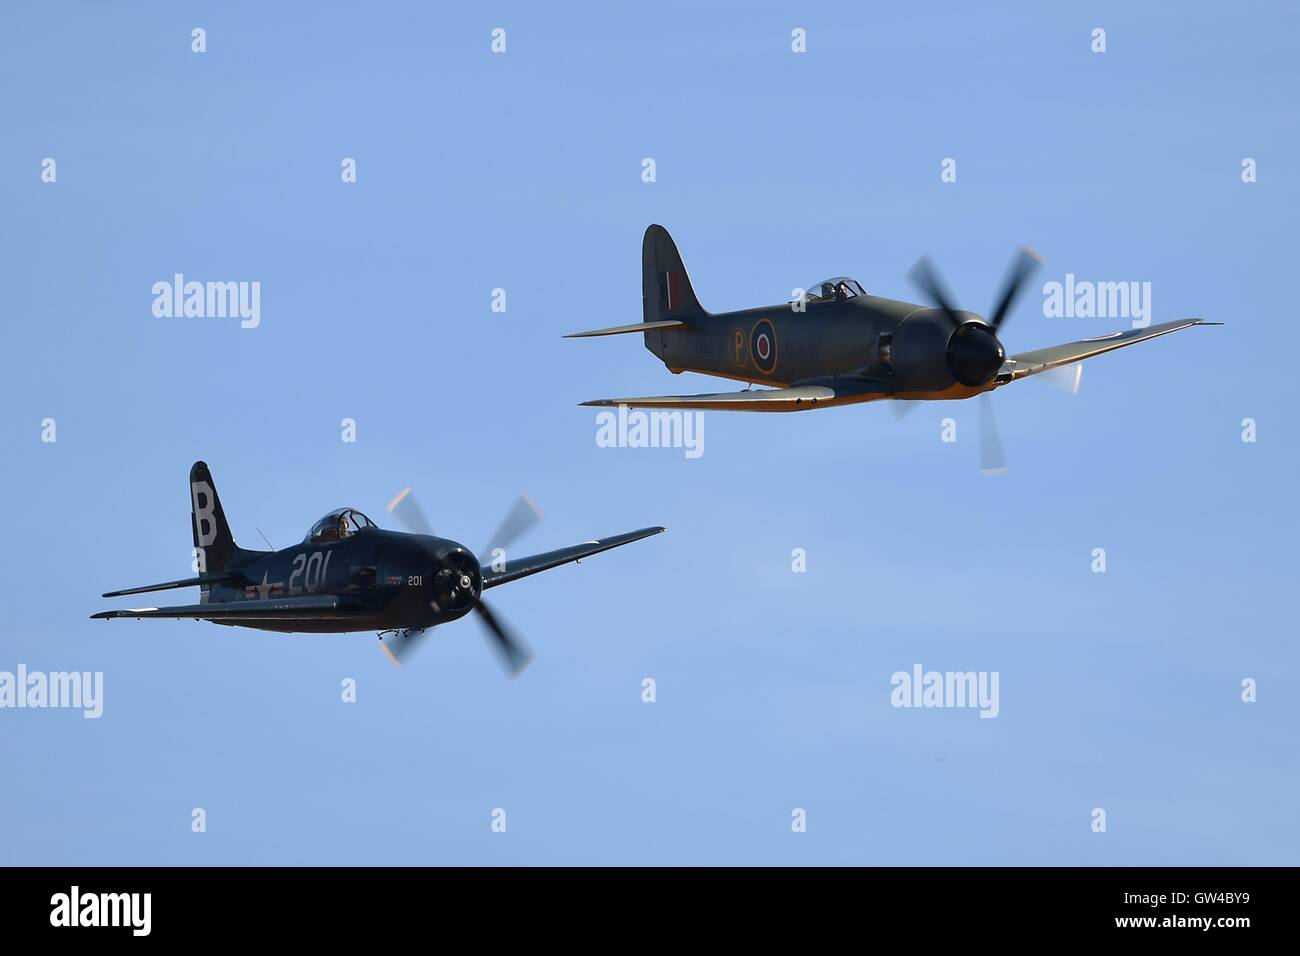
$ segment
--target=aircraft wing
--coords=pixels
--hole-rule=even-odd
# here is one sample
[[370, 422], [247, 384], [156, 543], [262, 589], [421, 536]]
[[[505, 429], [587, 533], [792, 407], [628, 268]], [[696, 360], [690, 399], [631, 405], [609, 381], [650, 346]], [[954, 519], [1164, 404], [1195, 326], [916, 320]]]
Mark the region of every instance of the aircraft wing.
[[584, 406], [610, 407], [623, 405], [642, 408], [699, 409], [724, 411], [787, 412], [808, 410], [821, 406], [848, 404], [887, 397], [890, 388], [884, 383], [863, 379], [823, 379], [824, 384], [808, 382], [787, 387], [750, 389], [726, 393], [605, 399], [583, 402]]
[[664, 532], [665, 527], [651, 527], [602, 539], [597, 539], [570, 547], [506, 562], [502, 570], [494, 572], [488, 564], [484, 566], [482, 586], [483, 590], [572, 562]]
[[224, 621], [285, 620], [316, 620], [337, 618], [352, 610], [353, 606], [332, 595], [303, 596], [245, 600], [155, 608], [124, 609], [100, 612], [92, 615], [92, 619], [135, 618], [167, 618]]
[[1219, 325], [1223, 323], [1209, 322], [1199, 319], [1185, 319], [1151, 326], [1144, 328], [1136, 328], [1075, 342], [1013, 355], [1007, 361], [999, 378], [1010, 381], [1046, 371], [1163, 335], [1200, 325]]

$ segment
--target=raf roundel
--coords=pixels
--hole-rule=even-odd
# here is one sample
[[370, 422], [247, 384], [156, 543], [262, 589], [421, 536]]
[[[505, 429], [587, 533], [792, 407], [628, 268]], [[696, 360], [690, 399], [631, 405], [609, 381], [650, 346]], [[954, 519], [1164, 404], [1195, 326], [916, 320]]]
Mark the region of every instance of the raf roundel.
[[777, 341], [774, 327], [771, 321], [767, 319], [762, 319], [753, 326], [750, 338], [750, 352], [754, 363], [757, 369], [766, 374], [770, 374], [775, 370], [777, 359]]

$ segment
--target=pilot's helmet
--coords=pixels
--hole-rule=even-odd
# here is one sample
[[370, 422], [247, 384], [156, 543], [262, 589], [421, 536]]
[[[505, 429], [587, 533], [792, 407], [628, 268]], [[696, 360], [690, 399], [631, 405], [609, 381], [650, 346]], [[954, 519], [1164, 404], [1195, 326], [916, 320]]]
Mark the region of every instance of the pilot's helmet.
[[835, 292], [835, 287], [833, 282], [828, 281], [822, 284], [822, 295], [828, 297], [833, 296]]

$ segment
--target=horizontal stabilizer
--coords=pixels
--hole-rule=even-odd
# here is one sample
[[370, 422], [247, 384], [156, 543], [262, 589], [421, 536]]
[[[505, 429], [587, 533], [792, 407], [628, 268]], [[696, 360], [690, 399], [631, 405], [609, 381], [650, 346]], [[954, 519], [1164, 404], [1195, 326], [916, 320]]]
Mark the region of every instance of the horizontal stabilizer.
[[685, 327], [688, 323], [681, 320], [659, 320], [583, 332], [571, 333], [562, 337], [569, 338], [596, 337], [630, 333], [646, 332], [658, 329]]
[[195, 586], [203, 586], [211, 584], [228, 582], [243, 576], [241, 575], [218, 575], [214, 576], [204, 576], [178, 580], [156, 584], [125, 589], [104, 593], [102, 597], [107, 598]]

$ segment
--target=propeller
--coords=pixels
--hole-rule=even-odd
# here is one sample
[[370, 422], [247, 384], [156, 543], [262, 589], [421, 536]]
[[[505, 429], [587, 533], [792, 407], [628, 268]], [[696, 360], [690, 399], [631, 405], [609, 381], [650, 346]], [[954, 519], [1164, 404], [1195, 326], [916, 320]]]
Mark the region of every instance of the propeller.
[[422, 510], [412, 494], [412, 489], [409, 484], [399, 492], [389, 503], [387, 507], [388, 512], [414, 533], [428, 535], [433, 535], [432, 528]]
[[1019, 248], [1004, 280], [1002, 293], [989, 320], [992, 327], [995, 331], [1001, 327], [1026, 281], [1042, 262], [1042, 257], [1026, 245]]
[[915, 411], [917, 406], [922, 403], [916, 401], [894, 400], [889, 402], [892, 411], [896, 421], [901, 422]]
[[[987, 475], [1005, 473], [1008, 469], [998, 431], [994, 411], [994, 404], [988, 391], [980, 394], [980, 430], [981, 438], [980, 461], [981, 473]], [[1035, 376], [1055, 388], [1075, 396], [1079, 394], [1082, 372], [1082, 363], [1077, 363], [1052, 369]]]
[[1080, 390], [1083, 365], [1080, 361], [1071, 364], [1050, 369], [1035, 376], [1034, 377], [1062, 391], [1077, 396]]
[[405, 629], [400, 631], [390, 632], [385, 640], [385, 635], [380, 635], [380, 648], [394, 666], [401, 667], [421, 643], [424, 633], [424, 629]]
[[[945, 359], [955, 381], [970, 388], [984, 388], [992, 383], [1006, 360], [1006, 354], [997, 334], [1004, 324], [1027, 281], [1042, 260], [1034, 250], [1022, 246], [1013, 259], [987, 322], [969, 316], [964, 318], [953, 305], [954, 301], [929, 258], [923, 255], [908, 273], [908, 277], [952, 323], [954, 328], [947, 345]], [[980, 457], [982, 474], [1004, 473], [1007, 468], [991, 402], [986, 389], [980, 395]], [[912, 403], [894, 401], [895, 413], [900, 420], [910, 411]], [[1073, 390], [1077, 394], [1078, 372], [1073, 374]]]
[[952, 304], [952, 299], [933, 266], [932, 262], [928, 256], [922, 256], [907, 273], [907, 277], [937, 306], [944, 311], [955, 326], [960, 326], [963, 321]]
[[987, 475], [1004, 473], [1008, 470], [997, 428], [993, 405], [988, 393], [980, 394], [980, 473]]
[[1029, 276], [1042, 259], [1031, 250], [1022, 246], [1009, 269], [990, 319], [986, 323], [975, 318], [964, 318], [953, 305], [953, 300], [928, 257], [922, 256], [908, 273], [908, 277], [948, 318], [954, 327], [946, 349], [947, 365], [955, 381], [972, 388], [985, 386], [993, 380], [1005, 361], [1005, 352], [997, 334]]
[[[430, 604], [436, 610], [450, 609], [468, 602], [488, 630], [512, 677], [516, 677], [531, 663], [532, 655], [524, 643], [516, 638], [476, 592], [476, 578], [480, 575], [478, 561], [462, 547], [448, 550], [440, 550], [434, 555], [439, 567], [434, 576], [435, 599]], [[492, 536], [484, 553], [490, 555], [496, 547], [504, 550], [541, 520], [541, 510], [525, 493], [507, 514]], [[434, 535], [432, 527], [408, 485], [394, 497], [387, 507], [388, 512], [409, 530], [417, 534]], [[421, 643], [424, 630], [409, 629], [395, 632], [385, 641], [381, 636], [381, 647], [392, 663], [400, 667]]]
[[[1009, 268], [995, 306], [988, 320], [989, 326], [995, 331], [1000, 329], [1029, 277], [1042, 261], [1041, 256], [1027, 246], [1021, 246]], [[922, 256], [907, 273], [907, 277], [958, 327], [965, 323], [954, 306], [952, 298], [928, 256]]]
[[540, 521], [542, 517], [540, 509], [527, 494], [521, 494], [514, 507], [505, 517], [481, 553], [490, 560], [497, 549], [507, 551], [511, 544]]
[[532, 655], [524, 645], [512, 636], [510, 632], [497, 618], [480, 598], [474, 596], [473, 600], [475, 609], [495, 641], [495, 645], [502, 655], [512, 677], [517, 677], [531, 663]]

